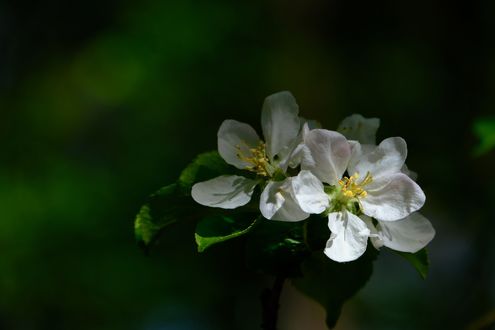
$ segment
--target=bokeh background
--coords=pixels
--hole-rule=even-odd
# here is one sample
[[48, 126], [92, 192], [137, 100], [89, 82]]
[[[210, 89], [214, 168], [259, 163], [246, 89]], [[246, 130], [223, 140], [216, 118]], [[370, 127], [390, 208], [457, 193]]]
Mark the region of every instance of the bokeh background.
[[[222, 120], [231, 117], [258, 127], [263, 98], [276, 91], [289, 90], [295, 95], [304, 117], [319, 119], [326, 128], [336, 128], [340, 120], [353, 113], [382, 118], [379, 140], [389, 136], [404, 136], [409, 146], [408, 166], [419, 173], [419, 182], [428, 196], [423, 212], [437, 228], [437, 236], [430, 246], [431, 273], [425, 281], [402, 259], [384, 249], [375, 265], [375, 272], [366, 287], [345, 306], [339, 329], [462, 329], [492, 315], [495, 308], [495, 152], [491, 148], [495, 143], [495, 5], [494, 1], [440, 2], [422, 0], [362, 3], [324, 0], [294, 1], [161, 1], [157, 0], [121, 1], [3, 0], [0, 9], [0, 329], [255, 329], [259, 321], [258, 300], [259, 276], [243, 270], [242, 257], [228, 249], [214, 248], [200, 256], [195, 250], [192, 224], [172, 226], [148, 257], [134, 243], [133, 218], [148, 194], [175, 180], [181, 170], [199, 152], [216, 149], [216, 132]], [[291, 305], [302, 314], [319, 315], [318, 308], [292, 294], [285, 294], [282, 305]], [[283, 316], [286, 329], [319, 329], [319, 317], [306, 317], [306, 327], [289, 318], [298, 312]]]

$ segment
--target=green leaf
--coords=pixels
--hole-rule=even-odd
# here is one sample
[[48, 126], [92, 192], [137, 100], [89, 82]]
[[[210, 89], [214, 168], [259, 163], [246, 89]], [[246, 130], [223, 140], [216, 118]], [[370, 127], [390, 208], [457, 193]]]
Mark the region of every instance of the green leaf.
[[485, 153], [489, 151], [495, 147], [495, 118], [483, 118], [481, 119], [477, 119], [474, 124], [473, 127], [474, 134], [479, 138], [480, 142], [479, 145], [475, 149], [474, 153], [478, 156]]
[[192, 163], [191, 163], [182, 171], [178, 181], [179, 186], [182, 192], [189, 195], [192, 187], [194, 183], [208, 180], [221, 175], [231, 174], [235, 171], [234, 167], [228, 165], [221, 157], [217, 151], [213, 151], [199, 154]]
[[372, 264], [378, 252], [372, 248], [368, 248], [365, 254], [358, 259], [354, 261], [346, 263], [340, 263], [333, 261], [321, 252], [316, 252], [304, 260], [301, 267], [303, 276], [299, 278], [292, 279], [293, 284], [302, 292], [322, 305], [327, 310], [326, 322], [328, 327], [333, 328], [338, 320], [343, 304], [363, 287], [370, 277], [372, 273]]
[[156, 240], [163, 229], [181, 219], [188, 217], [197, 212], [198, 208], [192, 199], [188, 196], [184, 196], [178, 189], [177, 184], [172, 184], [162, 188], [150, 196], [146, 204], [142, 206], [135, 219], [135, 235], [139, 244], [147, 249]]
[[259, 218], [255, 218], [255, 221], [250, 213], [243, 215], [239, 215], [235, 218], [230, 216], [219, 215], [207, 217], [203, 219], [197, 224], [195, 238], [199, 252], [203, 252], [212, 245], [226, 241], [243, 235], [249, 232], [257, 223]]
[[216, 151], [201, 154], [190, 164], [183, 170], [177, 183], [166, 186], [161, 189], [150, 196], [146, 204], [142, 206], [135, 220], [135, 233], [138, 243], [147, 249], [157, 240], [165, 227], [180, 220], [193, 217], [199, 217], [199, 212], [201, 212], [201, 207], [191, 199], [190, 194], [193, 183], [204, 181], [220, 175], [235, 173], [236, 169], [226, 163]]
[[159, 230], [158, 226], [154, 225], [150, 213], [150, 208], [148, 204], [144, 204], [141, 208], [135, 219], [134, 226], [136, 240], [145, 244], [146, 245], [150, 243], [153, 237], [155, 232]]
[[423, 249], [415, 253], [410, 253], [395, 251], [398, 254], [407, 260], [417, 271], [424, 280], [427, 276], [429, 267], [429, 261], [428, 254], [426, 248], [423, 248]]
[[[182, 219], [195, 217], [200, 218], [199, 213], [210, 212], [205, 210], [191, 199], [191, 189], [194, 184], [201, 181], [205, 181], [221, 175], [232, 174], [241, 174], [241, 171], [232, 166], [228, 165], [221, 157], [217, 151], [212, 151], [198, 155], [193, 162], [188, 165], [182, 172], [177, 183], [166, 186], [150, 196], [148, 202], [142, 206], [135, 220], [135, 233], [138, 243], [147, 249], [157, 240], [165, 227]], [[223, 234], [215, 233], [201, 233], [204, 229], [205, 223], [210, 223], [212, 218], [204, 221], [199, 225], [199, 232], [196, 233], [196, 239], [200, 252], [215, 243], [239, 236], [248, 231], [248, 226], [254, 222], [251, 216], [249, 224], [243, 227], [236, 228], [226, 226], [222, 230], [232, 230]], [[217, 219], [222, 219], [222, 216], [217, 216]], [[243, 226], [243, 220], [238, 223]], [[228, 217], [223, 217], [224, 221]]]
[[305, 257], [309, 255], [310, 251], [304, 240], [304, 221], [295, 223], [291, 222], [283, 222], [263, 219], [260, 223], [249, 235], [246, 246], [246, 262], [249, 269], [267, 274], [286, 276], [295, 276], [300, 275], [300, 264]]

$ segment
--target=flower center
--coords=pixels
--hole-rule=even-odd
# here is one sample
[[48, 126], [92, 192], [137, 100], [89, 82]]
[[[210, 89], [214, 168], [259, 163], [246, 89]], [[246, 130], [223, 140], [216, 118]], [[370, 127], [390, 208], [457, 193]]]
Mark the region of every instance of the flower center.
[[362, 181], [358, 183], [357, 181], [359, 178], [359, 174], [357, 173], [349, 177], [345, 177], [338, 182], [341, 188], [341, 192], [345, 197], [350, 198], [363, 198], [367, 196], [367, 192], [364, 189], [365, 186], [369, 184], [373, 181], [371, 174], [368, 171], [366, 175]]
[[257, 147], [253, 148], [249, 148], [246, 143], [245, 149], [240, 146], [242, 145], [237, 145], [236, 147], [238, 151], [237, 156], [243, 161], [250, 164], [244, 168], [261, 176], [268, 177], [272, 176], [274, 171], [272, 167], [266, 154], [266, 149], [264, 141], [260, 141]]
[[367, 193], [364, 187], [374, 181], [369, 171], [364, 178], [364, 179], [358, 182], [359, 174], [357, 173], [349, 177], [345, 177], [340, 180], [336, 186], [327, 186], [326, 191], [330, 200], [330, 205], [326, 212], [333, 212], [345, 209], [354, 214], [360, 214], [362, 207], [360, 199], [367, 197]]

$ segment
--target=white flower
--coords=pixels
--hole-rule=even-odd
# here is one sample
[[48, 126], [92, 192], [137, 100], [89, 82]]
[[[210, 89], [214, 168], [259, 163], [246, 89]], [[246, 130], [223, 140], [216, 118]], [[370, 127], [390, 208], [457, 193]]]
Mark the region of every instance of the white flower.
[[321, 128], [321, 124], [313, 120], [307, 120], [301, 117], [301, 130], [298, 137], [294, 143], [294, 147], [290, 156], [288, 159], [288, 166], [292, 168], [297, 168], [301, 163], [303, 158], [309, 158], [309, 151], [304, 142], [306, 136], [312, 129]]
[[425, 195], [419, 186], [411, 179], [401, 171], [407, 155], [407, 147], [405, 141], [398, 137], [384, 139], [378, 146], [370, 147], [365, 147], [358, 143], [354, 143], [348, 167], [348, 173], [353, 173], [349, 178], [345, 178], [340, 184], [346, 195], [357, 198], [364, 214], [381, 221], [392, 221], [402, 219], [423, 206], [425, 201]]
[[[303, 159], [301, 166], [302, 170], [309, 170], [314, 175], [306, 174], [306, 189], [295, 189], [294, 194], [302, 210], [309, 213], [321, 213], [313, 205], [324, 205], [327, 200], [328, 225], [332, 233], [325, 250], [326, 255], [336, 261], [342, 262], [355, 260], [366, 251], [368, 236], [374, 238], [375, 246], [384, 245], [402, 251], [413, 252], [427, 244], [434, 234], [433, 228], [425, 218], [417, 214], [407, 218], [412, 213], [420, 209], [425, 201], [425, 195], [419, 186], [401, 171], [407, 155], [407, 148], [404, 140], [400, 138], [388, 138], [377, 146], [361, 144], [355, 141], [349, 142], [339, 133], [326, 130], [316, 129], [309, 132], [305, 137], [305, 143], [311, 155]], [[317, 181], [328, 183], [328, 187], [318, 186]], [[402, 238], [412, 235], [409, 242]], [[370, 218], [374, 218], [377, 222], [376, 227]], [[344, 176], [347, 169], [348, 175]], [[399, 220], [396, 224], [392, 222]]]
[[263, 216], [268, 219], [288, 221], [299, 221], [307, 218], [309, 214], [301, 210], [294, 198], [292, 190], [293, 181], [298, 179], [286, 175], [287, 168], [292, 161], [294, 148], [298, 145], [301, 139], [301, 120], [298, 116], [299, 109], [295, 99], [290, 92], [285, 91], [274, 94], [266, 98], [262, 108], [261, 123], [265, 141], [261, 140], [254, 129], [247, 124], [232, 120], [224, 120], [218, 132], [218, 152], [227, 163], [240, 169], [249, 171], [255, 174], [254, 179], [233, 175], [225, 175], [203, 182], [197, 183], [193, 186], [191, 194], [195, 201], [206, 206], [232, 209], [245, 205], [250, 201], [256, 186], [261, 184], [263, 189], [260, 199], [260, 210]]

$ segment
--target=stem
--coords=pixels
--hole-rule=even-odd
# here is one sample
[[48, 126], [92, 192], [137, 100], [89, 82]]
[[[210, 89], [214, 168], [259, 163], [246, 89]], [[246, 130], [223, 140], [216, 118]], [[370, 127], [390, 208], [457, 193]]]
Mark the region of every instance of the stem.
[[262, 320], [261, 329], [266, 330], [277, 330], [278, 311], [279, 307], [279, 301], [281, 293], [285, 279], [285, 277], [281, 276], [276, 276], [272, 289], [266, 289], [262, 292], [261, 296], [262, 310]]

